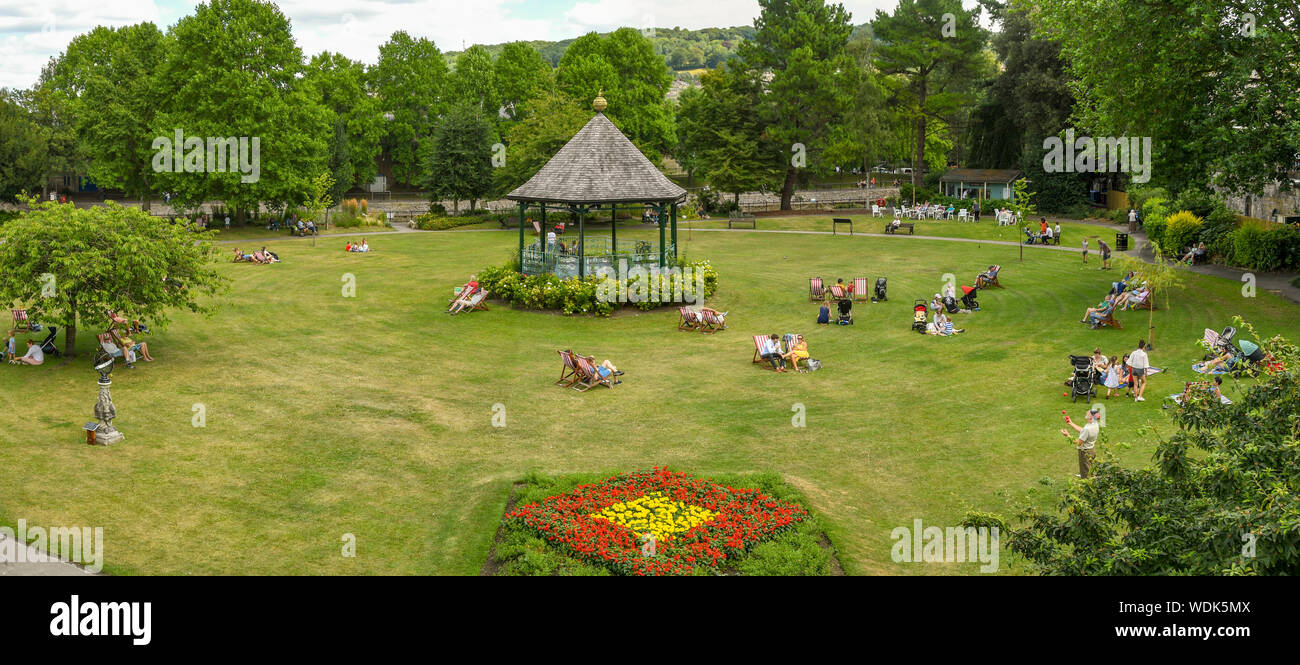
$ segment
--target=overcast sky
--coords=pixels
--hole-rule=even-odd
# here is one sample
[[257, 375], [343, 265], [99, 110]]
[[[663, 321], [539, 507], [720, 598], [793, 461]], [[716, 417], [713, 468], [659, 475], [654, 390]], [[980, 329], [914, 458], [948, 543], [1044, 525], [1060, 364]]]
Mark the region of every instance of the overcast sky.
[[[554, 40], [572, 38], [593, 30], [602, 32], [622, 27], [726, 27], [751, 24], [760, 11], [756, 0], [282, 0], [277, 3], [291, 21], [296, 40], [307, 56], [329, 49], [369, 64], [376, 60], [379, 46], [397, 29], [432, 39], [444, 51], [461, 51], [463, 46], [535, 39]], [[148, 21], [165, 30], [190, 12], [199, 0], [0, 0], [0, 87], [28, 88], [36, 81], [42, 64], [63, 51], [72, 38], [99, 25], [118, 26]], [[855, 23], [869, 22], [877, 9], [892, 9], [897, 0], [843, 0]]]

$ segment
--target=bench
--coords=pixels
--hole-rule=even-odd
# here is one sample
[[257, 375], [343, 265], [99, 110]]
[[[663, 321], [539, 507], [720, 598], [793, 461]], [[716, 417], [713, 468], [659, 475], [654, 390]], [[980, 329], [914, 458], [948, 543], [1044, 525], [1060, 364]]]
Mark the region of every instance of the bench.
[[833, 228], [833, 235], [837, 233], [838, 226], [842, 224], [848, 224], [850, 231], [850, 235], [853, 235], [853, 223], [850, 219], [840, 218], [832, 218]]
[[728, 229], [734, 228], [735, 225], [739, 224], [741, 225], [748, 224], [749, 228], [756, 229], [756, 217], [751, 214], [738, 214], [732, 213], [728, 219]]
[[885, 233], [892, 234], [899, 230], [906, 229], [909, 235], [914, 235], [914, 231], [915, 223], [900, 223], [896, 229], [891, 222], [885, 226]]

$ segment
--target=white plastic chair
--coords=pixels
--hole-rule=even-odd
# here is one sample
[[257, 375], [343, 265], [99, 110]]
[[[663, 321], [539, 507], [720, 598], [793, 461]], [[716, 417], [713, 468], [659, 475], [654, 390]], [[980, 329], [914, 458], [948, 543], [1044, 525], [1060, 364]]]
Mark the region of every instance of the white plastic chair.
[[961, 222], [969, 221], [970, 217], [967, 209], [963, 208], [958, 213], [958, 221], [963, 221]]
[[874, 204], [872, 206], [872, 213], [873, 217], [883, 217], [883, 212], [878, 205]]

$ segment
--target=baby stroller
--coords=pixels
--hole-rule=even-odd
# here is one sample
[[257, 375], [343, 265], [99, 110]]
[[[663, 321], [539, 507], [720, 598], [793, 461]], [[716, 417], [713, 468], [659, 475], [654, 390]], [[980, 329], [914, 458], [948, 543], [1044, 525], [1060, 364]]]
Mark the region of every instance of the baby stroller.
[[876, 280], [874, 288], [874, 299], [877, 301], [887, 301], [886, 292], [886, 278], [881, 277]]
[[840, 325], [851, 325], [854, 323], [852, 313], [852, 303], [851, 299], [845, 298], [838, 301], [839, 317], [837, 323]]
[[1073, 369], [1073, 376], [1070, 382], [1072, 386], [1072, 402], [1077, 402], [1078, 397], [1096, 398], [1095, 380], [1091, 357], [1071, 355], [1069, 356]]
[[1210, 350], [1202, 359], [1207, 361], [1226, 353], [1232, 352], [1234, 356], [1241, 354], [1233, 343], [1233, 339], [1237, 331], [1234, 326], [1227, 326], [1217, 337], [1211, 338], [1212, 332], [1207, 329], [1205, 335], [1206, 340], [1210, 343]]
[[961, 301], [964, 307], [972, 311], [979, 311], [980, 307], [976, 297], [978, 291], [977, 287], [962, 286], [963, 295]]
[[45, 355], [51, 355], [56, 356], [61, 355], [55, 343], [55, 339], [58, 329], [54, 326], [50, 326], [46, 337], [41, 343], [40, 348]]
[[917, 299], [914, 305], [914, 319], [911, 328], [920, 333], [925, 335], [928, 316], [928, 308], [924, 300]]

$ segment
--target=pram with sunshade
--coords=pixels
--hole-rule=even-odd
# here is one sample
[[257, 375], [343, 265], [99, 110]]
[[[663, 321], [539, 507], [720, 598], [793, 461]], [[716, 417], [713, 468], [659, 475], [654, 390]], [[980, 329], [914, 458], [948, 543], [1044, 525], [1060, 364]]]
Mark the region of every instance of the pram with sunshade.
[[926, 333], [929, 311], [925, 301], [920, 299], [914, 300], [914, 317], [912, 325], [912, 329], [922, 334]]
[[58, 329], [54, 326], [50, 326], [45, 338], [41, 343], [40, 348], [45, 355], [52, 355], [57, 356], [61, 354], [55, 343], [55, 339]]

